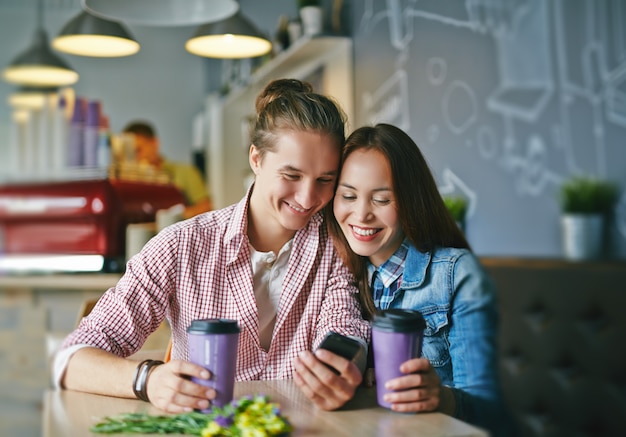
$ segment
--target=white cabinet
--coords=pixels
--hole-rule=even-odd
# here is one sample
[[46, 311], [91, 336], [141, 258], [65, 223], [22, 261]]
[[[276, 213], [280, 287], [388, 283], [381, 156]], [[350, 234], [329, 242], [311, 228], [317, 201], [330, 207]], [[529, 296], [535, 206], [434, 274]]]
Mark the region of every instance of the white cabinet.
[[279, 78], [297, 78], [311, 81], [317, 86], [317, 91], [332, 97], [338, 102], [346, 113], [349, 121], [346, 132], [351, 132], [354, 114], [353, 57], [351, 39], [346, 37], [303, 37], [285, 51], [260, 68], [253, 74], [245, 87], [235, 89], [225, 96], [211, 95], [206, 98], [205, 115], [207, 123], [207, 172], [215, 209], [235, 203], [245, 194], [251, 175], [248, 159], [249, 140], [248, 129], [255, 113], [254, 104], [256, 97], [269, 81]]

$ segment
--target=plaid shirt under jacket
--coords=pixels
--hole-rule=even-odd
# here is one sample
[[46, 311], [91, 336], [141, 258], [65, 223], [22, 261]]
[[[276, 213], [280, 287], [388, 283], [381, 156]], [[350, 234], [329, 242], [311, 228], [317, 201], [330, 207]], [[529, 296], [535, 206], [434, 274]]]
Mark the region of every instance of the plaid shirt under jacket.
[[91, 345], [125, 357], [137, 352], [148, 337], [166, 317], [171, 324], [173, 344], [172, 358], [188, 360], [188, 350], [186, 329], [193, 319], [225, 318], [238, 320], [240, 331], [236, 380], [247, 380], [291, 378], [293, 374], [293, 360], [301, 351], [314, 349], [329, 330], [369, 340], [369, 324], [361, 318], [351, 274], [335, 252], [321, 214], [315, 215], [306, 227], [296, 232], [284, 282], [271, 345], [267, 353], [259, 344], [258, 316], [254, 293], [246, 224], [247, 211], [250, 192], [237, 204], [223, 209], [206, 213], [168, 227], [147, 243], [143, 250], [129, 261], [126, 272], [117, 284], [106, 292], [91, 313], [65, 341], [62, 348], [80, 344]]

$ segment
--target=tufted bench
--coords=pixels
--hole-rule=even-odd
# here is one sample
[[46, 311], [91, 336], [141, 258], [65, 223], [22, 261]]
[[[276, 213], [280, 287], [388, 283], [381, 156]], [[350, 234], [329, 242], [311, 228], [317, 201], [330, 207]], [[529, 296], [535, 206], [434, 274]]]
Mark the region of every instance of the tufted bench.
[[523, 436], [590, 436], [626, 436], [626, 263], [618, 261], [573, 263], [564, 261], [481, 258], [482, 263], [494, 280], [498, 290], [500, 315], [500, 370], [504, 396], [517, 421]]

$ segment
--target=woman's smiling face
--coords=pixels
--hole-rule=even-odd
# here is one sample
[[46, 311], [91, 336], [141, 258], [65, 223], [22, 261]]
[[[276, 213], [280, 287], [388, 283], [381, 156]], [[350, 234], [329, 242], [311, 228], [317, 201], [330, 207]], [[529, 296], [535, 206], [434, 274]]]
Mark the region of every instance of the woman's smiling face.
[[358, 149], [350, 154], [345, 160], [342, 168], [334, 201], [334, 214], [352, 250], [359, 255], [368, 257], [373, 264], [378, 266], [385, 262], [398, 248], [402, 243], [404, 236], [398, 216], [396, 199], [394, 193], [390, 166], [386, 157], [380, 151], [369, 149]]

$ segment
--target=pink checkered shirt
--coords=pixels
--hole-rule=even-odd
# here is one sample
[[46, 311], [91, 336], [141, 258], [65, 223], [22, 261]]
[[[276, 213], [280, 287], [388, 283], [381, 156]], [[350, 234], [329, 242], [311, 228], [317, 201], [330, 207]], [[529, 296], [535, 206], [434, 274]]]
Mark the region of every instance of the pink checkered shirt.
[[267, 352], [260, 347], [257, 308], [255, 300], [246, 226], [249, 193], [241, 202], [224, 209], [203, 214], [168, 227], [147, 243], [141, 252], [129, 261], [126, 272], [114, 288], [107, 290], [94, 309], [66, 339], [63, 348], [79, 344], [95, 346], [125, 358], [139, 350], [148, 336], [167, 318], [171, 326], [173, 343], [172, 358], [188, 360], [187, 328], [193, 319], [224, 318], [237, 320], [241, 329], [239, 344], [236, 380], [247, 380], [292, 378], [293, 360], [302, 350], [313, 350], [329, 330], [369, 340], [369, 324], [361, 318], [352, 276], [336, 254], [320, 213], [313, 217], [307, 226], [296, 233], [285, 277], [271, 345]]

